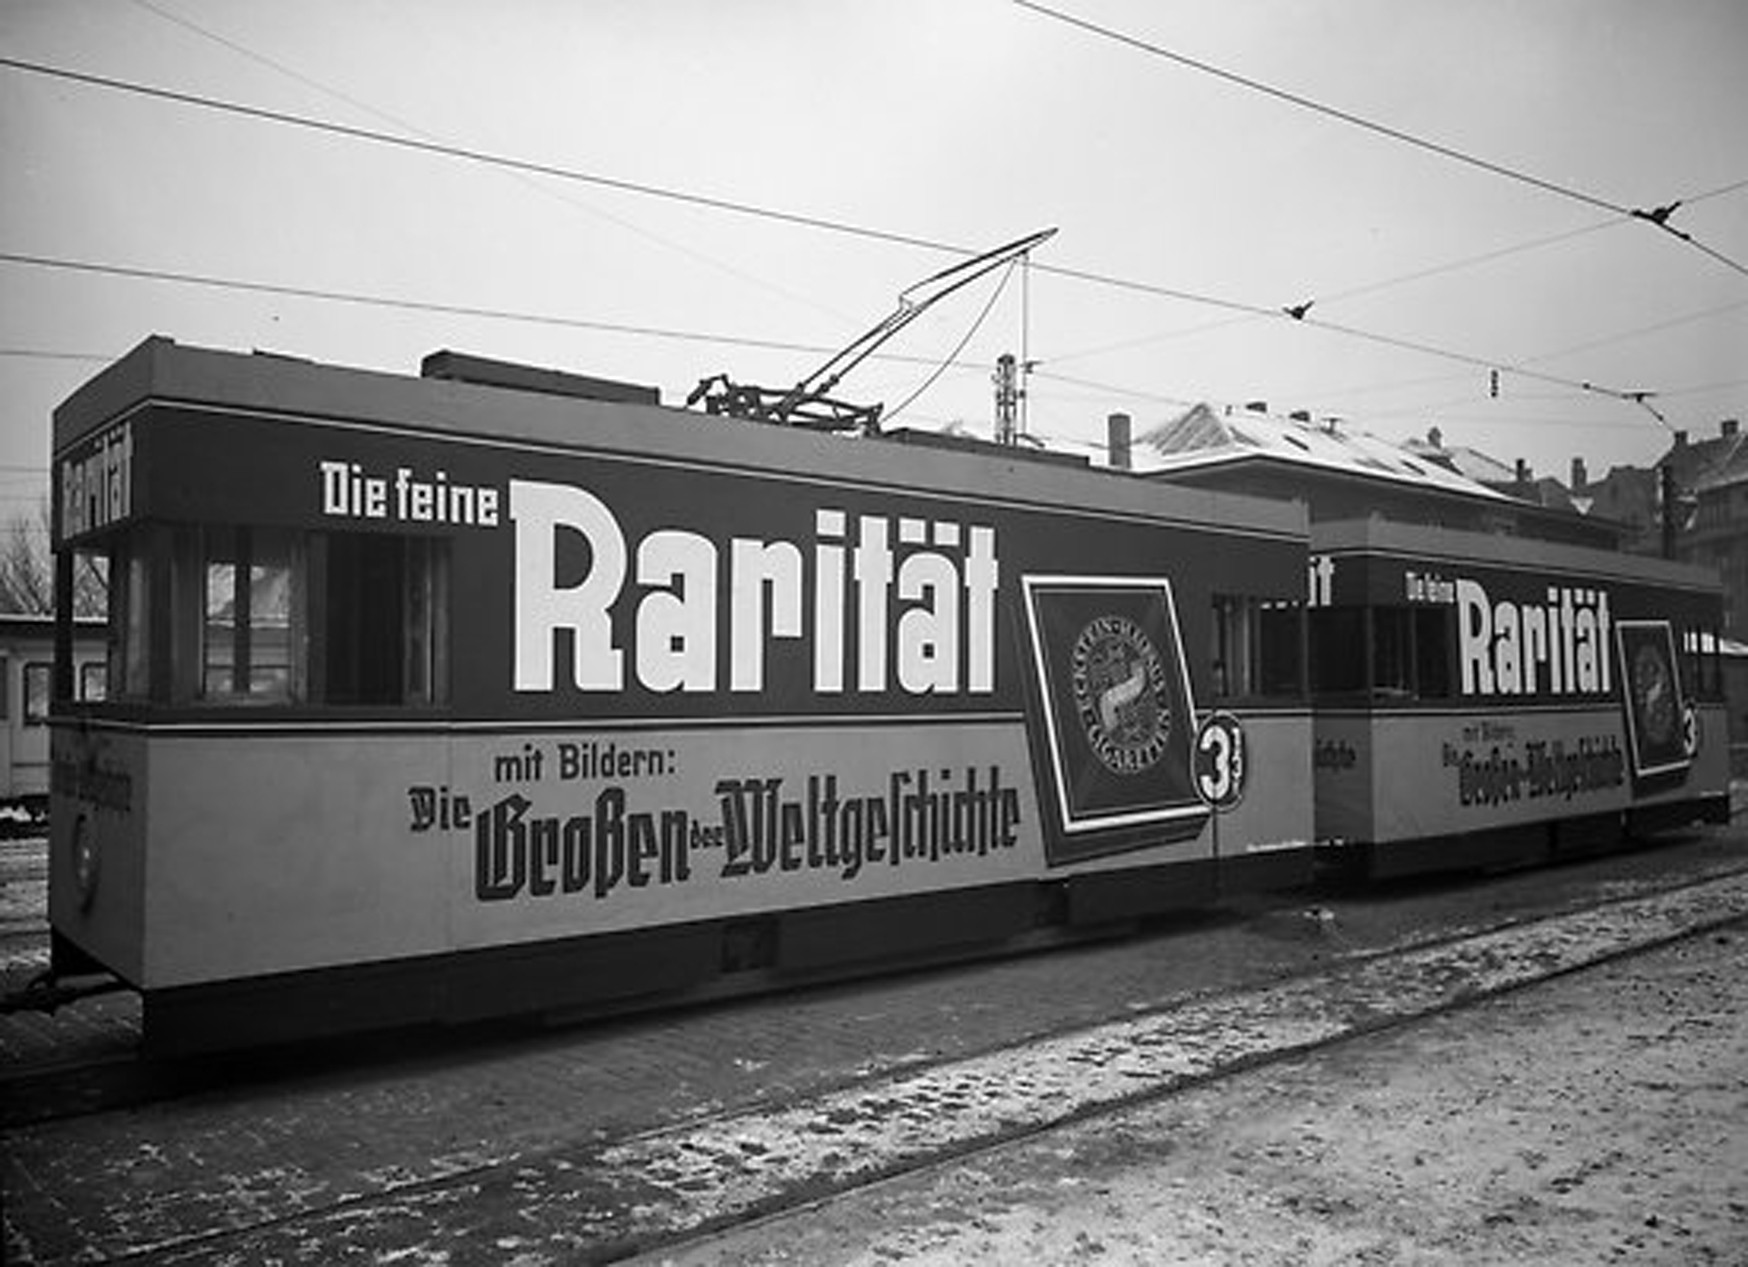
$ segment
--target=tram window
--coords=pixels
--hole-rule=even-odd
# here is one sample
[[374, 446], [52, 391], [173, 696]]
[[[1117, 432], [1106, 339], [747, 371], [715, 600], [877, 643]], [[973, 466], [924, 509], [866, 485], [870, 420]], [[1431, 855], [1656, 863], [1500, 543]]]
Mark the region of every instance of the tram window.
[[1232, 698], [1267, 696], [1299, 697], [1302, 693], [1301, 605], [1230, 595], [1215, 595], [1212, 600], [1210, 654], [1215, 697]]
[[315, 544], [320, 640], [320, 665], [314, 672], [323, 702], [334, 704], [438, 704], [447, 700], [448, 666], [448, 555], [445, 541], [370, 534], [323, 534]]
[[1453, 608], [1435, 605], [1414, 608], [1413, 634], [1414, 638], [1415, 694], [1422, 699], [1446, 699], [1453, 695], [1452, 682]]
[[287, 531], [241, 527], [209, 529], [204, 535], [201, 601], [202, 621], [201, 696], [214, 700], [288, 700], [300, 697], [300, 657], [294, 655], [294, 642], [301, 619], [300, 552], [295, 535]]
[[1406, 607], [1379, 607], [1372, 609], [1372, 667], [1371, 686], [1375, 696], [1396, 698], [1412, 696], [1414, 692], [1413, 669], [1413, 623], [1411, 610]]
[[1263, 603], [1259, 616], [1260, 676], [1261, 693], [1267, 696], [1301, 698], [1304, 692], [1303, 605], [1297, 602]]
[[1227, 595], [1214, 595], [1212, 602], [1212, 634], [1211, 659], [1214, 694], [1218, 697], [1245, 697], [1256, 693], [1252, 670], [1254, 657], [1256, 601]]
[[47, 720], [50, 710], [52, 675], [52, 664], [45, 662], [26, 662], [23, 666], [24, 722], [27, 726], [43, 724]]
[[118, 539], [108, 559], [108, 692], [112, 697], [140, 699], [150, 695], [150, 577], [148, 535], [142, 530]]
[[1689, 695], [1697, 699], [1716, 700], [1723, 698], [1721, 646], [1717, 630], [1706, 628], [1687, 628], [1680, 637], [1685, 654], [1681, 668], [1684, 688]]
[[1451, 696], [1451, 624], [1449, 607], [1420, 605], [1371, 608], [1372, 692], [1380, 698], [1442, 699]]
[[1314, 694], [1338, 694], [1364, 691], [1366, 683], [1364, 608], [1319, 608], [1312, 611], [1309, 624], [1311, 686]]

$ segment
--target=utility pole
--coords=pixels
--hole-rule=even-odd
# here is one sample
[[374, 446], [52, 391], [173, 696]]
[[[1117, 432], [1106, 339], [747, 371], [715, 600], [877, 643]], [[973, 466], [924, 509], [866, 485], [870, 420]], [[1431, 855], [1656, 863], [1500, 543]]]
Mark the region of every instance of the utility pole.
[[995, 437], [998, 444], [1013, 445], [1016, 439], [1016, 416], [1018, 397], [1016, 357], [1010, 353], [1004, 353], [999, 356], [992, 380], [995, 386]]

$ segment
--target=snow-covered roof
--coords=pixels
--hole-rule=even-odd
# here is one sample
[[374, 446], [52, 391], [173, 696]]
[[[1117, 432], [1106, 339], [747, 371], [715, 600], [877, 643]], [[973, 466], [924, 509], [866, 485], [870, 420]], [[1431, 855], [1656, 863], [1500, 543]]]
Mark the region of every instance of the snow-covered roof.
[[1250, 410], [1219, 414], [1203, 403], [1178, 418], [1144, 432], [1134, 438], [1131, 453], [1132, 468], [1141, 473], [1161, 473], [1210, 467], [1248, 459], [1265, 458], [1357, 476], [1500, 503], [1512, 503], [1515, 499], [1443, 465], [1411, 454], [1397, 443], [1345, 426], [1320, 426], [1308, 421]]

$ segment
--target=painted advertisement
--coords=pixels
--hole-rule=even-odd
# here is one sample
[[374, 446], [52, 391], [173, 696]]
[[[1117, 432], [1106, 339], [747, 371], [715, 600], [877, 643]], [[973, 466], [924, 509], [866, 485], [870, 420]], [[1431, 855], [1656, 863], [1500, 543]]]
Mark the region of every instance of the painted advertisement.
[[[1387, 841], [1477, 831], [1520, 823], [1620, 811], [1633, 805], [1701, 794], [1726, 778], [1727, 755], [1720, 746], [1703, 746], [1676, 770], [1646, 780], [1635, 775], [1633, 745], [1619, 708], [1601, 708], [1476, 715], [1397, 712], [1366, 719], [1356, 714], [1318, 717], [1316, 811], [1319, 836], [1328, 839]], [[1722, 726], [1722, 709], [1708, 708], [1696, 714], [1696, 727]]]
[[1620, 575], [1388, 553], [1313, 554], [1308, 569], [1312, 607], [1337, 607], [1410, 617], [1393, 626], [1400, 656], [1387, 690], [1365, 702], [1319, 710], [1315, 748], [1318, 834], [1326, 838], [1379, 841], [1469, 832], [1533, 821], [1619, 811], [1639, 803], [1705, 795], [1725, 780], [1725, 745], [1706, 741], [1705, 709], [1678, 649], [1682, 630], [1716, 627], [1717, 596], [1696, 585], [1657, 584], [1646, 565]]
[[[1296, 536], [894, 485], [687, 459], [685, 423], [667, 424], [668, 452], [582, 451], [225, 413], [223, 423], [179, 405], [133, 416], [125, 441], [96, 444], [69, 478], [106, 491], [126, 472], [225, 470], [225, 480], [133, 478], [127, 496], [93, 493], [76, 516], [129, 515], [156, 525], [242, 525], [286, 539], [287, 599], [343, 611], [360, 593], [322, 588], [346, 546], [385, 534], [441, 545], [416, 557], [440, 560], [449, 593], [441, 629], [420, 625], [421, 646], [443, 646], [445, 690], [412, 703], [384, 694], [338, 708], [315, 693], [242, 710], [194, 697], [153, 750], [151, 848], [203, 877], [201, 890], [153, 890], [167, 935], [154, 952], [165, 978], [185, 982], [219, 959], [239, 973], [309, 967], [810, 908], [1209, 857], [1213, 806], [1234, 816], [1229, 849], [1243, 849], [1242, 822], [1270, 849], [1298, 842], [1310, 788], [1290, 755], [1266, 757], [1288, 773], [1256, 769], [1235, 716], [1199, 737], [1196, 689], [1216, 573], [1246, 576], [1257, 594], [1291, 598], [1304, 559]], [[286, 618], [314, 645], [338, 623], [292, 610]], [[1264, 728], [1258, 753], [1285, 742]], [[249, 787], [246, 803], [214, 789]]]
[[1668, 621], [1624, 620], [1616, 623], [1608, 673], [1618, 684], [1618, 698], [1562, 707], [1470, 709], [1465, 711], [1396, 709], [1369, 713], [1331, 712], [1318, 718], [1315, 748], [1318, 832], [1327, 838], [1385, 840], [1474, 831], [1524, 822], [1623, 810], [1634, 804], [1698, 794], [1698, 790], [1723, 785], [1728, 757], [1723, 744], [1704, 742], [1707, 731], [1722, 733], [1721, 708], [1711, 707], [1712, 725], [1705, 724], [1706, 708], [1686, 692], [1677, 666], [1673, 629]]
[[1056, 865], [1154, 843], [1195, 837], [1208, 817], [1207, 805], [1195, 788], [1192, 746], [1197, 720], [1172, 583], [1165, 577], [1026, 576], [1023, 585], [1036, 674], [1037, 709], [1043, 721], [1044, 784], [1049, 788], [1054, 810], [1047, 860]]
[[461, 945], [482, 944], [510, 935], [601, 931], [1001, 882], [1035, 873], [1040, 852], [1038, 819], [1020, 727], [1010, 724], [958, 724], [936, 727], [765, 729], [756, 736], [685, 731], [566, 732], [514, 741], [454, 741], [452, 783], [407, 787], [404, 830], [433, 849], [447, 852], [466, 882], [455, 906]]

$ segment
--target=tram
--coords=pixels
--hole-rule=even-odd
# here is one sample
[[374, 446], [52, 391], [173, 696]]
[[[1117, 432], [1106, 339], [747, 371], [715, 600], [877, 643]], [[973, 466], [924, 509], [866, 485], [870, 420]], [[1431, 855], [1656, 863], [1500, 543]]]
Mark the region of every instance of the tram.
[[1624, 837], [1697, 821], [1728, 822], [1729, 756], [1721, 661], [1722, 594], [1716, 574], [1698, 567], [1578, 546], [1371, 519], [1314, 524], [1308, 578], [1311, 685], [1315, 710], [1315, 812], [1318, 838], [1368, 875], [1525, 863], [1608, 847]]
[[[50, 758], [49, 730], [55, 645], [55, 623], [52, 616], [35, 614], [0, 614], [0, 836], [40, 832], [45, 821], [48, 802]], [[99, 701], [104, 697], [107, 674], [104, 625], [82, 620], [75, 623], [72, 647], [72, 686], [77, 700]]]
[[52, 733], [50, 908], [54, 971], [107, 970], [141, 992], [146, 1049], [179, 1052], [515, 1013], [580, 1012], [770, 986], [1041, 941], [1212, 899], [1219, 888], [1302, 882], [1312, 867], [1314, 725], [1303, 658], [1309, 527], [1304, 506], [1149, 482], [1082, 464], [892, 433], [849, 438], [665, 408], [646, 390], [552, 373], [453, 375], [439, 356], [416, 378], [189, 347], [153, 337], [89, 382], [54, 414], [54, 517], [62, 600], [79, 556], [103, 558], [110, 584], [108, 692], [77, 698], [70, 619], [62, 617]]

